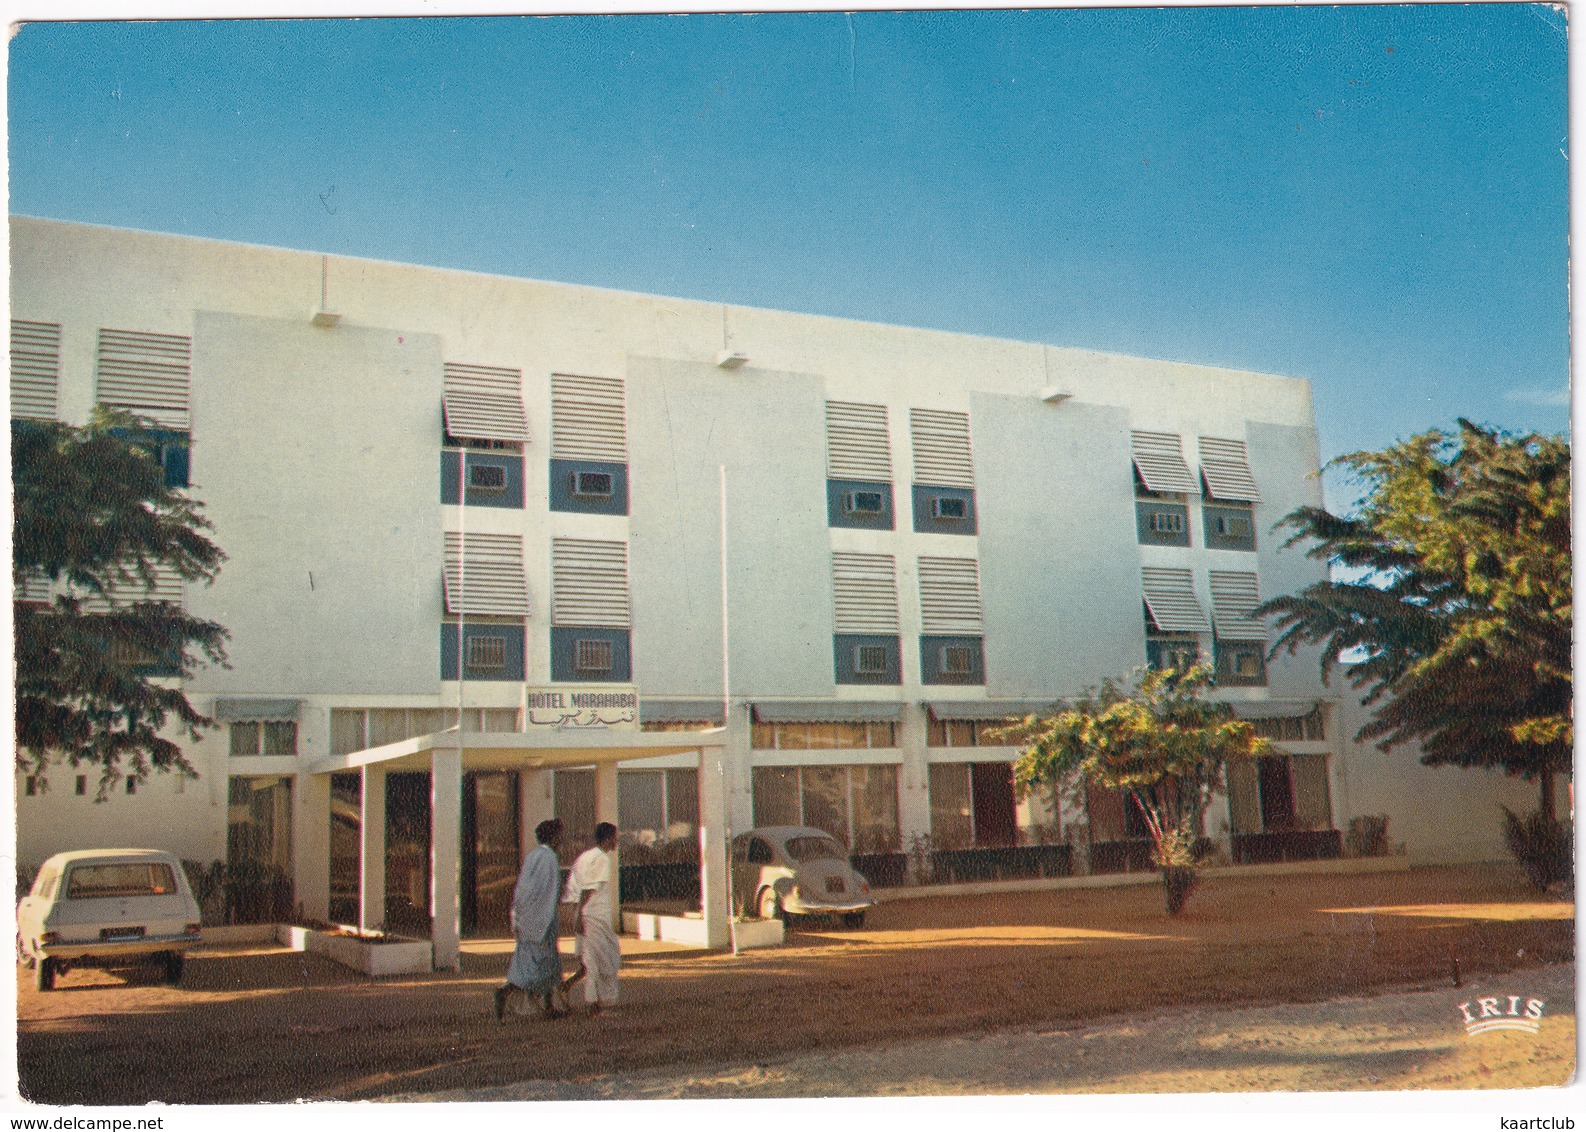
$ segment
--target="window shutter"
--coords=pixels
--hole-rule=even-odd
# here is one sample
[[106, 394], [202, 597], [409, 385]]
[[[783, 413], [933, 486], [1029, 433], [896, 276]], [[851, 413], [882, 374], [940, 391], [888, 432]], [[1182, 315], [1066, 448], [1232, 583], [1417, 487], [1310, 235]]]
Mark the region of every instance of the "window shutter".
[[54, 421], [58, 418], [58, 392], [60, 367], [61, 329], [59, 324], [35, 322], [12, 319], [11, 324], [11, 417]]
[[621, 379], [556, 374], [552, 376], [552, 458], [560, 460], [582, 460], [623, 463], [627, 462], [624, 383]]
[[521, 370], [447, 362], [444, 367], [443, 408], [447, 434], [459, 440], [477, 440], [527, 443], [528, 434], [521, 390]]
[[1209, 632], [1211, 627], [1193, 589], [1191, 571], [1187, 569], [1143, 567], [1142, 576], [1145, 604], [1152, 620], [1160, 632]]
[[555, 626], [625, 628], [630, 626], [627, 549], [624, 542], [563, 538], [553, 539], [553, 582], [552, 621]]
[[894, 558], [888, 555], [848, 552], [832, 552], [835, 611], [835, 631], [839, 634], [896, 634], [899, 624]]
[[1209, 496], [1218, 500], [1239, 501], [1254, 503], [1260, 502], [1259, 492], [1249, 466], [1246, 446], [1243, 441], [1202, 437], [1199, 441], [1201, 469]]
[[161, 427], [185, 432], [190, 430], [189, 405], [191, 366], [191, 337], [110, 329], [101, 329], [99, 333], [96, 374], [98, 400], [104, 404], [121, 408], [152, 420]]
[[50, 604], [52, 600], [52, 588], [50, 579], [42, 570], [34, 569], [19, 575], [14, 574], [14, 601], [27, 604]]
[[828, 479], [891, 483], [892, 476], [886, 406], [826, 401], [828, 464]]
[[1133, 462], [1147, 488], [1152, 492], [1197, 494], [1196, 483], [1183, 458], [1181, 439], [1177, 434], [1163, 433], [1134, 430], [1132, 435]]
[[134, 572], [129, 577], [112, 579], [108, 582], [105, 594], [87, 594], [82, 597], [81, 606], [84, 612], [100, 613], [144, 601], [167, 602], [183, 606], [185, 581], [175, 569], [163, 564], [152, 564], [150, 585]]
[[1214, 619], [1217, 636], [1222, 639], [1264, 641], [1266, 637], [1266, 628], [1262, 621], [1252, 616], [1254, 609], [1261, 604], [1257, 574], [1249, 572], [1210, 571], [1210, 580]]
[[910, 419], [914, 464], [913, 483], [921, 485], [945, 486], [972, 489], [974, 484], [968, 414], [959, 412], [911, 409]]
[[530, 610], [521, 536], [500, 534], [445, 532], [445, 609], [450, 614], [528, 617]]
[[918, 578], [921, 613], [921, 632], [930, 635], [951, 635], [980, 634], [983, 628], [977, 561], [972, 559], [921, 556], [918, 560]]

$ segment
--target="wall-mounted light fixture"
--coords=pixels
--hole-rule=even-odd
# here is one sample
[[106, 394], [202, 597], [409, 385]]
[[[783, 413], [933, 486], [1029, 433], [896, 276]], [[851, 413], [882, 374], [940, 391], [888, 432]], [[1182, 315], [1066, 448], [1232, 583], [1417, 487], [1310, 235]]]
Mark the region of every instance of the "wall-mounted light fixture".
[[728, 349], [724, 349], [717, 355], [716, 365], [725, 369], [738, 369], [749, 361], [748, 355]]
[[1073, 397], [1072, 393], [1058, 386], [1049, 386], [1041, 391], [1039, 395], [1041, 400], [1050, 404], [1058, 404]]

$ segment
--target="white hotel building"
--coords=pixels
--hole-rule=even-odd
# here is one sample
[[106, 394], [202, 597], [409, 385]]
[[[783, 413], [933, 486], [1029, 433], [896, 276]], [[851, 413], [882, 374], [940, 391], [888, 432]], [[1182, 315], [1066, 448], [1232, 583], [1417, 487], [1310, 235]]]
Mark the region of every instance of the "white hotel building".
[[[1414, 755], [1355, 744], [1360, 711], [1342, 684], [1322, 685], [1314, 654], [1263, 660], [1270, 631], [1249, 610], [1324, 575], [1272, 526], [1294, 508], [1322, 502], [1310, 386], [1303, 380], [1025, 343], [25, 218], [12, 218], [12, 415], [84, 422], [96, 400], [126, 407], [169, 429], [167, 474], [202, 501], [228, 560], [214, 585], [169, 586], [168, 595], [229, 629], [231, 667], [201, 671], [187, 692], [218, 724], [187, 751], [199, 779], [158, 776], [96, 804], [97, 775], [56, 767], [46, 785], [17, 780], [18, 862], [109, 843], [159, 846], [200, 861], [245, 857], [282, 869], [307, 914], [394, 921], [434, 900], [427, 839], [458, 839], [462, 930], [500, 931], [519, 851], [537, 821], [558, 812], [579, 832], [607, 815], [639, 842], [691, 842], [702, 804], [723, 805], [732, 827], [795, 822], [823, 826], [894, 872], [927, 834], [938, 849], [1069, 842], [1077, 869], [1139, 865], [1135, 827], [1117, 797], [1066, 813], [1014, 798], [1008, 769], [1017, 752], [988, 734], [995, 721], [1051, 704], [1148, 663], [1193, 652], [1216, 661], [1221, 695], [1279, 740], [1286, 754], [1239, 773], [1206, 832], [1237, 860], [1336, 853], [1352, 818], [1383, 813], [1414, 860], [1498, 857], [1496, 802], [1523, 804], [1530, 792], [1483, 772], [1421, 768]], [[443, 745], [461, 694], [468, 734], [461, 760], [432, 783], [426, 752]], [[549, 704], [578, 692], [611, 694], [605, 707], [570, 715]], [[431, 792], [445, 784], [463, 800], [432, 813]], [[723, 712], [723, 604], [730, 702]], [[463, 620], [464, 685], [458, 685], [458, 618]], [[684, 732], [725, 726], [702, 746]]]

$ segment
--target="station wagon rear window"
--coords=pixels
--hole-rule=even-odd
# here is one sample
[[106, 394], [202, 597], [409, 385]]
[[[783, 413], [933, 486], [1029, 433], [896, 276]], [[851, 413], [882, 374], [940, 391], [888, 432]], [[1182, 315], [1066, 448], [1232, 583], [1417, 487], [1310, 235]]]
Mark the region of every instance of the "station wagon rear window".
[[83, 865], [72, 868], [68, 876], [67, 899], [163, 895], [174, 894], [177, 890], [176, 881], [172, 867], [164, 863], [129, 863], [123, 864]]

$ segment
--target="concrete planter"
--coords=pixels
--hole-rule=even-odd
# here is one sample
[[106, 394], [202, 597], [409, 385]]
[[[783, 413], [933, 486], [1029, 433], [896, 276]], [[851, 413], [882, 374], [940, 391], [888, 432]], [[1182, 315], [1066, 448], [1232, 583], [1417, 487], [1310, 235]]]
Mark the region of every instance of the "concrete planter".
[[431, 972], [433, 966], [433, 947], [430, 941], [385, 937], [370, 939], [336, 935], [292, 925], [280, 925], [278, 932], [278, 941], [293, 949], [322, 955], [349, 968], [373, 977]]
[[[641, 940], [662, 941], [703, 948], [708, 946], [704, 922], [697, 912], [680, 916], [653, 913], [624, 911], [623, 916], [623, 929], [635, 935]], [[784, 942], [784, 926], [781, 920], [740, 920], [734, 924], [739, 949], [779, 946]]]

